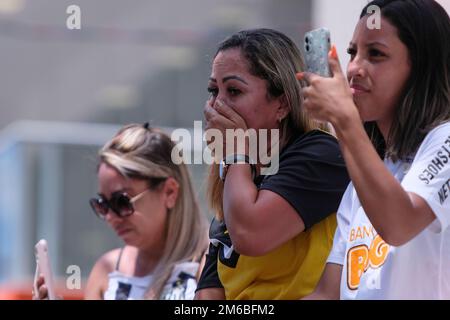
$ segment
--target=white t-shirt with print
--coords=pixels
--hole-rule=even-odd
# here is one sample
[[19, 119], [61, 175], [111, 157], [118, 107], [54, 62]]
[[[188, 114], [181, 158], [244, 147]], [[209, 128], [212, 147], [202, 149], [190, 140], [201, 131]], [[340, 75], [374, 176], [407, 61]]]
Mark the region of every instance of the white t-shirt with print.
[[[140, 300], [144, 299], [145, 294], [153, 281], [153, 277], [151, 274], [143, 277], [128, 276], [116, 270], [108, 274], [108, 287], [104, 294], [104, 300]], [[164, 288], [160, 297], [161, 300], [193, 300], [197, 285], [196, 276], [199, 266], [199, 262], [184, 262], [176, 265]]]
[[405, 191], [417, 194], [427, 202], [436, 216], [435, 221], [414, 238], [404, 245], [397, 247], [386, 244], [377, 233], [364, 212], [353, 185], [350, 184], [344, 195], [338, 210], [338, 227], [336, 231], [332, 250], [326, 262], [343, 265], [340, 291], [342, 299], [450, 299], [450, 136], [450, 122], [433, 129], [425, 138], [412, 161], [396, 162], [385, 160], [385, 164], [389, 170], [401, 184]]

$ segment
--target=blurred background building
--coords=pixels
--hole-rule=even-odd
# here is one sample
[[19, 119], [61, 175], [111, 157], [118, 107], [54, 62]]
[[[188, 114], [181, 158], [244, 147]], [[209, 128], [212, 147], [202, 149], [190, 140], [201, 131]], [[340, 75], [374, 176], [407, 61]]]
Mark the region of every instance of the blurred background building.
[[[233, 32], [246, 28], [267, 27], [277, 29], [287, 34], [300, 46], [304, 32], [322, 25], [330, 29], [344, 65], [347, 60], [345, 52], [360, 12], [367, 0], [200, 0], [179, 1], [172, 0], [0, 0], [0, 256], [0, 287], [29, 281], [35, 272], [33, 245], [41, 238], [47, 238], [54, 272], [63, 280], [68, 265], [78, 265], [86, 278], [96, 259], [108, 250], [122, 245], [113, 232], [91, 212], [87, 199], [96, 194], [96, 156], [98, 148], [123, 124], [150, 121], [153, 126], [172, 128], [192, 128], [194, 123], [203, 119], [203, 106], [208, 96], [206, 89], [212, 59], [217, 43]], [[204, 212], [209, 215], [204, 199], [206, 165], [190, 165]], [[67, 7], [74, 4], [81, 8], [81, 30], [67, 30]], [[440, 0], [442, 4], [449, 10], [450, 0]]]

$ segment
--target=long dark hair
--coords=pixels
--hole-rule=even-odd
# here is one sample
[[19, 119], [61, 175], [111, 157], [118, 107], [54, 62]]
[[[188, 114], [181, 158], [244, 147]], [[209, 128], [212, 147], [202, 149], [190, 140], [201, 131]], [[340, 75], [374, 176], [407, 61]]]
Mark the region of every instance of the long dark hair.
[[435, 0], [373, 0], [362, 11], [360, 18], [368, 15], [368, 8], [374, 5], [380, 7], [382, 17], [389, 21], [397, 30], [399, 39], [403, 42], [408, 49], [411, 66], [411, 73], [399, 102], [395, 117], [388, 136], [388, 142], [384, 140], [375, 123], [369, 122], [365, 124], [366, 130], [379, 154], [389, 157], [395, 161], [399, 159], [404, 159], [414, 154], [427, 134], [434, 128], [450, 119], [450, 19], [446, 11]]

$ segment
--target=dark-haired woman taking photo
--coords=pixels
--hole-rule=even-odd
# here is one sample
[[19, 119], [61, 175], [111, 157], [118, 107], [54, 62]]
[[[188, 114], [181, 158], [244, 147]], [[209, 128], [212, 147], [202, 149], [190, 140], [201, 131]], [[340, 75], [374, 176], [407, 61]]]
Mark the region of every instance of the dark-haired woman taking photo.
[[[363, 10], [349, 47], [350, 60], [346, 78], [340, 68], [335, 49], [330, 54], [330, 65], [335, 76], [326, 79], [312, 74], [299, 74], [310, 86], [304, 90], [304, 105], [314, 118], [331, 122], [335, 128], [352, 182], [344, 195], [338, 213], [338, 227], [327, 266], [316, 290], [310, 298], [377, 299], [450, 299], [450, 54], [450, 20], [445, 10], [434, 0], [374, 0]], [[367, 7], [375, 5], [381, 9], [381, 29], [367, 28]]]

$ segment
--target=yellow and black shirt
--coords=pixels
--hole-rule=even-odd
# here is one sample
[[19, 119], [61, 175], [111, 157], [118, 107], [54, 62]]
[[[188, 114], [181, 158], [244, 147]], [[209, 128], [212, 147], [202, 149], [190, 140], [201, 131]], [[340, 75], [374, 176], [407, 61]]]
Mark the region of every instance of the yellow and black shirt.
[[210, 245], [205, 265], [197, 289], [224, 287], [227, 300], [239, 299], [260, 300], [282, 299], [286, 300], [303, 298], [314, 290], [325, 266], [326, 260], [331, 249], [336, 225], [335, 213], [349, 181], [348, 175], [336, 138], [322, 131], [316, 130], [295, 136], [280, 154], [278, 174], [258, 178], [255, 182], [259, 190], [268, 190], [278, 194], [291, 204], [301, 217], [306, 227], [305, 231], [296, 236], [268, 254], [260, 257], [249, 257], [241, 255], [233, 249], [232, 241], [229, 236], [225, 222], [213, 219], [210, 229]]

